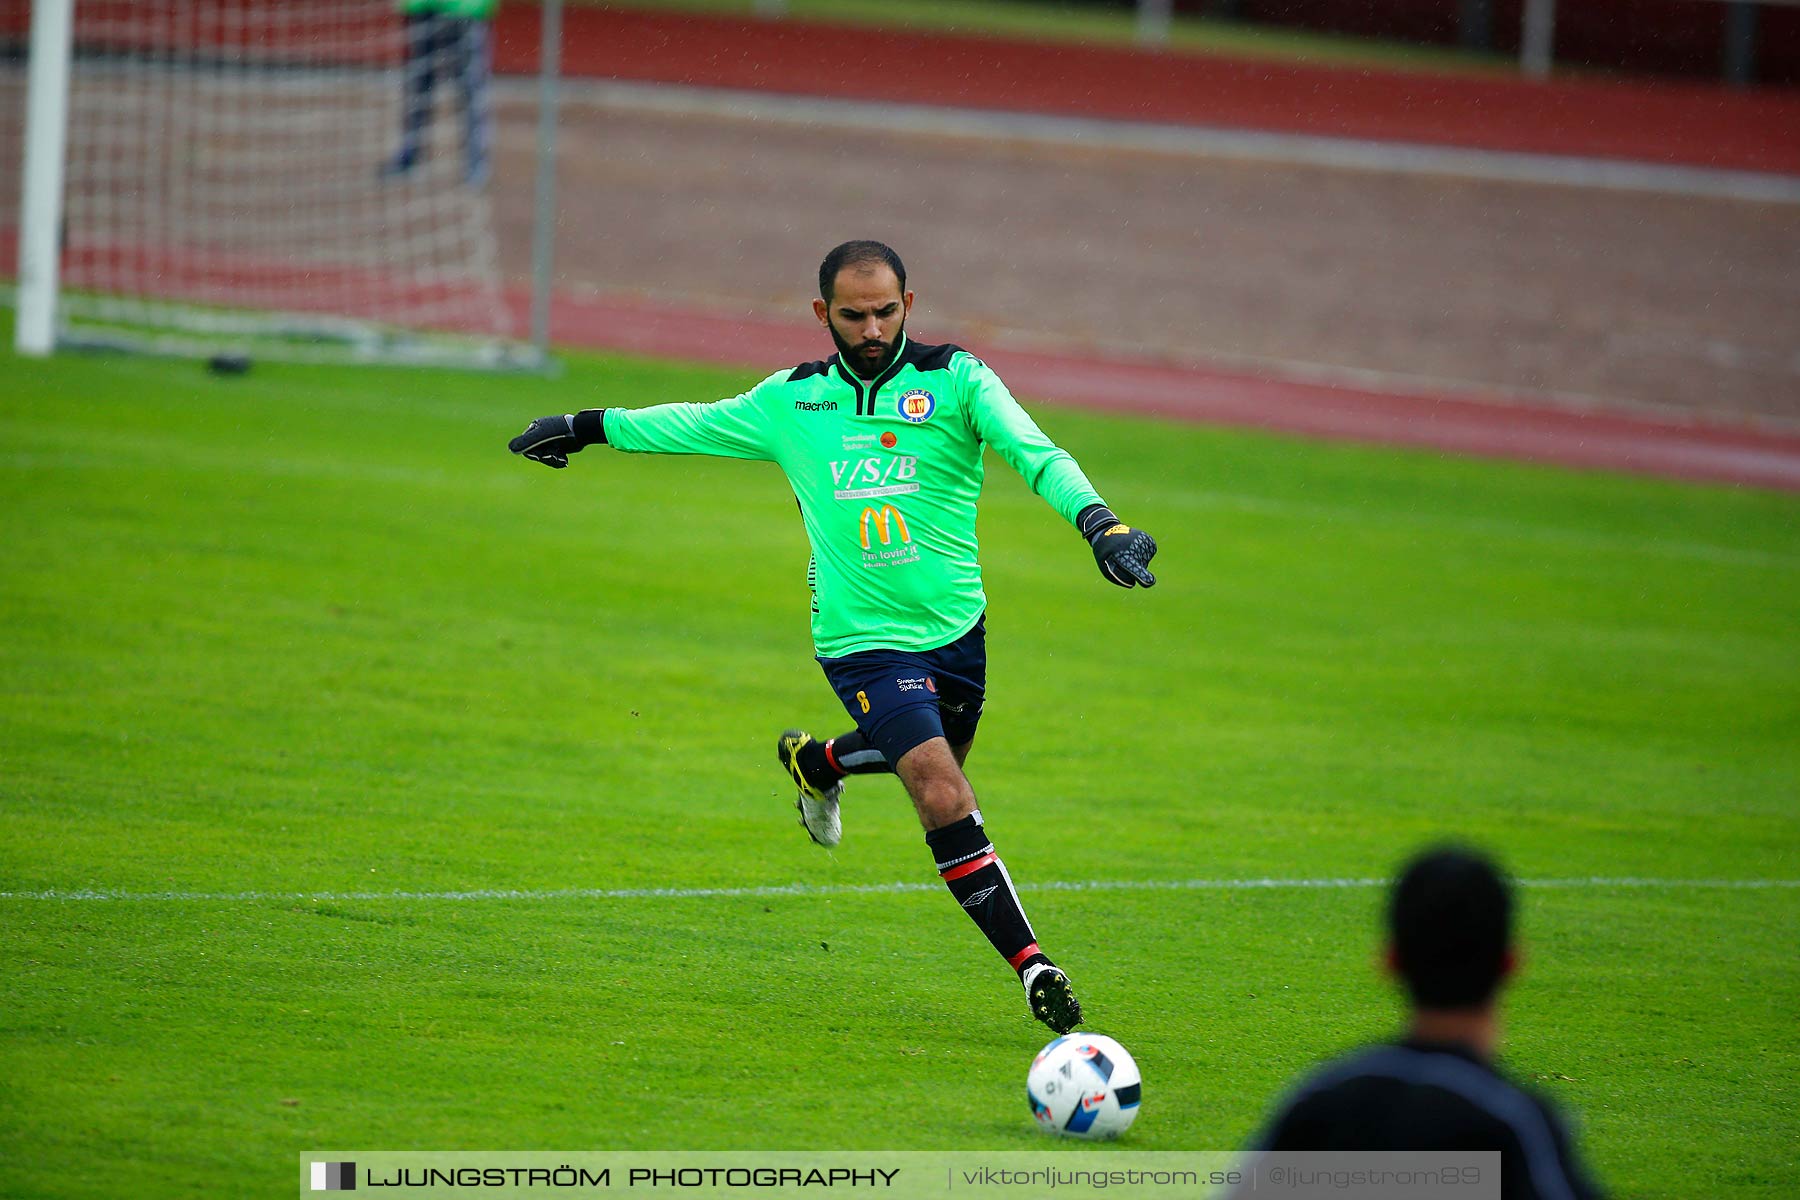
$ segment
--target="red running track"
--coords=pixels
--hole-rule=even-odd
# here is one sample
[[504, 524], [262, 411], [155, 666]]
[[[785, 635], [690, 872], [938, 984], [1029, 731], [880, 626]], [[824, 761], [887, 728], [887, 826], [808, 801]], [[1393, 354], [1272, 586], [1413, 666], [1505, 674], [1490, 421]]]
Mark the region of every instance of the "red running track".
[[[563, 70], [573, 76], [1275, 132], [1800, 175], [1800, 91], [1778, 88], [1739, 93], [1711, 85], [1643, 80], [1558, 80], [1547, 82], [1420, 72], [1385, 72], [1003, 38], [828, 26], [817, 23], [570, 6], [564, 12]], [[503, 5], [496, 26], [496, 67], [510, 73], [536, 70], [539, 12], [535, 5]]]
[[[1012, 38], [887, 30], [704, 14], [622, 10], [578, 4], [564, 8], [563, 64], [566, 75], [824, 96], [1589, 157], [1800, 175], [1800, 90], [1769, 88], [1744, 93], [1713, 85], [1638, 79], [1549, 81], [1294, 64]], [[77, 9], [76, 39], [86, 45], [234, 46], [245, 34], [220, 24], [141, 23], [130, 0], [85, 0]], [[540, 11], [534, 3], [508, 3], [495, 18], [496, 66], [507, 73], [536, 71]], [[332, 57], [343, 62], [392, 61], [399, 51], [397, 19], [388, 16], [380, 24], [333, 44]], [[0, 39], [23, 40], [28, 24], [29, 4], [0, 4]], [[319, 50], [303, 21], [283, 29], [312, 56]], [[257, 53], [278, 61], [285, 47], [257, 33]], [[1768, 12], [1771, 29], [1792, 14]]]
[[[1740, 94], [1706, 86], [1653, 82], [1528, 82], [1428, 74], [1381, 73], [1000, 39], [836, 29], [810, 24], [572, 7], [565, 12], [565, 63], [571, 75], [1250, 129], [1800, 174], [1800, 93], [1775, 91]], [[1061, 403], [1340, 439], [1426, 447], [1460, 453], [1800, 491], [1800, 434], [1584, 412], [1468, 396], [1419, 396], [1133, 361], [1112, 361], [985, 347], [980, 349], [1020, 394]], [[733, 318], [561, 295], [554, 310], [553, 336], [566, 344], [772, 369], [823, 354], [822, 337], [805, 323]], [[512, 4], [501, 9], [496, 53], [502, 70], [534, 70], [538, 37], [537, 8]]]
[[[800, 22], [573, 7], [565, 10], [564, 70], [577, 76], [1252, 130], [1800, 174], [1800, 92], [1737, 93], [1711, 86], [1649, 81], [1553, 81], [1356, 70], [982, 37], [855, 29]], [[1470, 396], [1400, 394], [1135, 361], [1112, 361], [984, 347], [980, 350], [1020, 394], [1060, 403], [1348, 440], [1423, 447], [1458, 453], [1800, 492], [1800, 434], [1583, 411]], [[770, 369], [819, 357], [828, 348], [806, 323], [699, 314], [649, 305], [562, 296], [555, 306], [552, 333], [559, 343]], [[498, 68], [519, 73], [536, 69], [538, 10], [517, 4], [502, 9], [496, 38]]]
[[[1197, 368], [980, 346], [975, 347], [1020, 396], [1075, 406], [1358, 442], [1428, 448], [1460, 454], [1800, 492], [1800, 433], [1672, 421], [1615, 413], [1582, 412], [1471, 396], [1394, 394], [1304, 381], [1270, 379]], [[551, 338], [558, 343], [771, 371], [826, 356], [831, 348], [825, 334], [806, 322], [700, 314], [668, 307], [562, 295], [553, 308]], [[512, 300], [522, 315], [529, 302], [521, 293]]]
[[[1745, 426], [1657, 420], [1629, 414], [1586, 412], [1473, 396], [1384, 392], [1308, 381], [1273, 379], [1205, 368], [983, 345], [979, 350], [1019, 395], [1074, 406], [1352, 441], [1424, 447], [1459, 453], [1800, 492], [1800, 435]], [[551, 337], [557, 343], [771, 371], [826, 355], [830, 343], [812, 322], [751, 316], [732, 317], [562, 293], [553, 298]], [[379, 319], [381, 311], [344, 302], [359, 294], [369, 303], [447, 304], [448, 294], [359, 271], [321, 272], [309, 266], [305, 279], [319, 291], [317, 311]], [[165, 277], [169, 296], [247, 304], [243, 288], [269, 288], [286, 297], [293, 268], [277, 263], [223, 260], [206, 272], [184, 271]], [[529, 293], [516, 287], [508, 296], [515, 330], [528, 326]], [[0, 274], [10, 270], [15, 231], [0, 226]], [[459, 315], [481, 326], [472, 305], [446, 307], [446, 324]]]

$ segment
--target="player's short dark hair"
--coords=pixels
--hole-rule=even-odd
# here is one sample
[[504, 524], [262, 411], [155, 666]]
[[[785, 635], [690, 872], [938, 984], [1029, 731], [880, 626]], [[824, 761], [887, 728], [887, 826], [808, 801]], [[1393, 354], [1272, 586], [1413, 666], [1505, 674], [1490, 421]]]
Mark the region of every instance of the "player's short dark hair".
[[881, 264], [892, 269], [904, 294], [906, 283], [906, 271], [900, 258], [892, 248], [881, 242], [867, 239], [847, 241], [833, 248], [825, 257], [819, 268], [819, 294], [828, 304], [833, 298], [833, 290], [837, 276], [846, 267]]
[[1387, 919], [1399, 974], [1414, 1005], [1427, 1008], [1468, 1008], [1483, 1005], [1495, 995], [1507, 971], [1513, 907], [1511, 888], [1495, 863], [1481, 852], [1447, 844], [1423, 851], [1406, 864], [1392, 889]]

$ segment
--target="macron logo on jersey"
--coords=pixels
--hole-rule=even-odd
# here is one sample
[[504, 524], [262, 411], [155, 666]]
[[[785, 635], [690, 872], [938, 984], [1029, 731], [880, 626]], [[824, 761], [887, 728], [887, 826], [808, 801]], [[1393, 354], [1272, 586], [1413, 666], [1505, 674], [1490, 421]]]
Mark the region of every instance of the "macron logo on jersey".
[[793, 410], [805, 412], [836, 412], [839, 406], [835, 400], [814, 401], [802, 400], [794, 400], [792, 406]]

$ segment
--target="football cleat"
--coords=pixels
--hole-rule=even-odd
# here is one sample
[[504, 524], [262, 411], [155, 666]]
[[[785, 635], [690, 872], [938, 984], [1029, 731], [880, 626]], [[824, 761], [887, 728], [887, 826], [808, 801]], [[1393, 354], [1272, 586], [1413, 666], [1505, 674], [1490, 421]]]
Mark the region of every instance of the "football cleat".
[[1032, 1016], [1059, 1034], [1067, 1034], [1082, 1021], [1082, 1009], [1065, 974], [1051, 963], [1043, 962], [1027, 968], [1021, 976]]
[[798, 757], [800, 749], [814, 740], [808, 732], [789, 728], [778, 738], [778, 758], [798, 790], [796, 807], [800, 815], [800, 822], [814, 842], [826, 848], [836, 847], [842, 837], [839, 802], [843, 789], [842, 780], [823, 792], [809, 781], [799, 763]]

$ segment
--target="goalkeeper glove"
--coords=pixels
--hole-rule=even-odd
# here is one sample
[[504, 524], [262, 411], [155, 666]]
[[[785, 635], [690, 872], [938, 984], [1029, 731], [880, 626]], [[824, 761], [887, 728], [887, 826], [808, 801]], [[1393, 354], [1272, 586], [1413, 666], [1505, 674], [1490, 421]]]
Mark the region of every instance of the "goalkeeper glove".
[[1156, 541], [1148, 533], [1121, 523], [1113, 512], [1101, 503], [1086, 507], [1078, 516], [1078, 528], [1091, 545], [1101, 573], [1114, 584], [1128, 588], [1136, 586], [1151, 587], [1157, 582], [1147, 566], [1157, 551]]
[[508, 448], [512, 452], [556, 469], [568, 466], [568, 455], [579, 451], [589, 445], [606, 441], [603, 419], [604, 409], [589, 409], [578, 413], [543, 417], [533, 420], [524, 432], [509, 441]]

